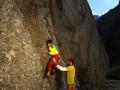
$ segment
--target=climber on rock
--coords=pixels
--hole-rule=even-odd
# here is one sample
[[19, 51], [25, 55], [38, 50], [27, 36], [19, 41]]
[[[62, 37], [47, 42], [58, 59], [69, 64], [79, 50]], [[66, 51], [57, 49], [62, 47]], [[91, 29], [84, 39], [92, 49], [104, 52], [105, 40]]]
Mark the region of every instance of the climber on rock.
[[75, 79], [74, 81], [75, 77], [75, 68], [73, 64], [73, 58], [72, 60], [71, 58], [67, 60], [67, 67], [63, 67], [59, 65], [55, 65], [57, 66], [55, 67], [61, 71], [66, 71], [67, 73], [67, 90], [75, 90]]
[[51, 56], [49, 61], [47, 65], [47, 69], [45, 75], [42, 77], [47, 78], [51, 75], [54, 65], [56, 64], [56, 63], [60, 61], [60, 57], [59, 53], [57, 49], [53, 43], [52, 40], [51, 41], [50, 39], [46, 41], [47, 49], [45, 52]]

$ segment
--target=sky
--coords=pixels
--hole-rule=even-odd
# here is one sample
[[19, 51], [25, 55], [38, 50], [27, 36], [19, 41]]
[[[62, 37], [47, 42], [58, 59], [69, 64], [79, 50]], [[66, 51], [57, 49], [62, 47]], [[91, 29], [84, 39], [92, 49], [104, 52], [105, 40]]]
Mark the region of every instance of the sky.
[[92, 10], [93, 14], [97, 15], [95, 14], [99, 15], [102, 15], [106, 13], [111, 9], [118, 5], [119, 1], [120, 0], [87, 0]]

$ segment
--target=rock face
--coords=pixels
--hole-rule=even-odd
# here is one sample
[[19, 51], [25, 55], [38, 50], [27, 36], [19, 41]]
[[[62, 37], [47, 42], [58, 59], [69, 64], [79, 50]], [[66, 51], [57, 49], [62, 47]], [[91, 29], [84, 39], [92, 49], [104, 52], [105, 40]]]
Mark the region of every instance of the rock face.
[[104, 82], [104, 86], [103, 90], [120, 90], [120, 80], [107, 80]]
[[97, 23], [98, 27], [98, 29], [99, 31], [105, 46], [106, 50], [107, 50], [110, 61], [110, 73], [108, 74], [109, 78], [120, 79], [120, 71], [119, 73], [120, 67], [120, 3], [118, 6], [111, 10], [106, 14], [101, 17], [98, 21]]
[[35, 0], [26, 0], [28, 1], [22, 0], [1, 0], [0, 3], [1, 8], [0, 9], [1, 14], [0, 15], [0, 52], [0, 79], [0, 89], [3, 90], [55, 90], [55, 79], [47, 80], [43, 79], [43, 76], [46, 65], [49, 58], [48, 56], [44, 55], [43, 50], [45, 43], [49, 36], [48, 31], [48, 27], [51, 31], [53, 26], [47, 27], [47, 23], [45, 19], [45, 15], [47, 15], [47, 7], [40, 5], [44, 2]]
[[107, 56], [103, 47], [100, 39], [89, 7], [86, 0], [48, 0], [50, 1], [44, 0], [0, 0], [0, 52], [0, 89], [3, 90], [66, 90], [65, 80], [63, 80], [66, 75], [60, 76], [59, 77], [58, 73], [53, 76], [49, 79], [43, 79], [43, 75], [49, 58], [49, 56], [43, 53], [45, 45], [45, 43], [48, 38], [52, 38], [54, 42], [58, 47], [60, 51], [63, 61], [64, 61], [69, 57], [75, 58], [76, 76], [76, 89], [81, 90], [79, 89], [86, 90], [100, 90], [101, 87], [106, 75], [108, 67]]

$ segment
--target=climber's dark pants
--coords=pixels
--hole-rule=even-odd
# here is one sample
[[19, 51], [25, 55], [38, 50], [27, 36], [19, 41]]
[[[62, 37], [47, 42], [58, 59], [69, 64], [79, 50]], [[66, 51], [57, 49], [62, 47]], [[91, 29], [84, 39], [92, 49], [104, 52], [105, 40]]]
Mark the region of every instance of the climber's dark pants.
[[49, 63], [48, 61], [47, 69], [47, 73], [48, 71], [51, 75], [51, 72], [53, 68], [53, 67], [55, 64], [55, 63], [59, 62], [60, 58], [60, 56], [61, 55], [57, 54], [51, 57]]
[[68, 84], [67, 86], [67, 90], [75, 90], [75, 85], [73, 84]]

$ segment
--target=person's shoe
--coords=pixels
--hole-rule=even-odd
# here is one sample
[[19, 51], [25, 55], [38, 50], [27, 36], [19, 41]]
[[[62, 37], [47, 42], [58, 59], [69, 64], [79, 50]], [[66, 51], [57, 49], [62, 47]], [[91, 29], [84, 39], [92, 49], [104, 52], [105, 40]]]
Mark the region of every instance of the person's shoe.
[[45, 78], [49, 78], [49, 75], [46, 75], [46, 74], [42, 77]]

